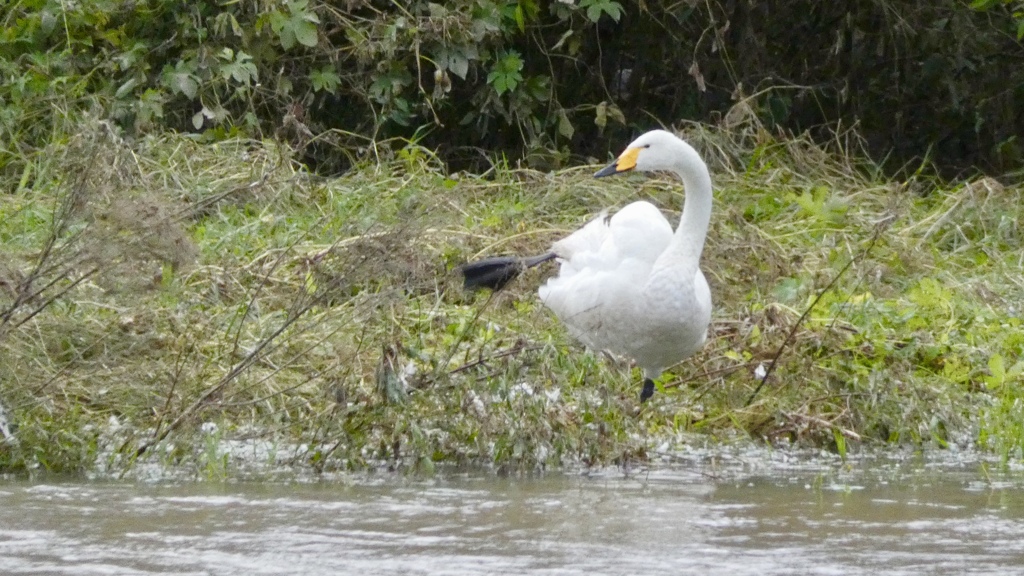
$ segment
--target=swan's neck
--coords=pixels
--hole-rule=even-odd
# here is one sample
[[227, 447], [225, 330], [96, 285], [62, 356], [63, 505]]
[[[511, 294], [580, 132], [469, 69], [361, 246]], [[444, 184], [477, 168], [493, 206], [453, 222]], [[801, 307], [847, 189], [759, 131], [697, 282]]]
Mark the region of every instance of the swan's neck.
[[676, 266], [685, 265], [694, 267], [696, 272], [707, 234], [711, 215], [713, 198], [711, 179], [706, 165], [695, 150], [687, 144], [681, 143], [682, 147], [679, 156], [679, 161], [673, 170], [682, 180], [685, 188], [685, 197], [683, 209], [679, 224], [663, 257], [670, 259], [672, 265]]

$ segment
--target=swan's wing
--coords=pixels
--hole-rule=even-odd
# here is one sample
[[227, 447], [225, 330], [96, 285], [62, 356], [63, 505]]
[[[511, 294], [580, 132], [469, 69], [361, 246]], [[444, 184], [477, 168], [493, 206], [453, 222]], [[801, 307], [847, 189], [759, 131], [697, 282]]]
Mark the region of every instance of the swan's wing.
[[667, 246], [673, 234], [671, 226], [658, 209], [648, 202], [633, 202], [608, 219], [604, 213], [576, 232], [555, 244], [553, 249], [560, 259], [560, 275], [550, 278], [539, 290], [540, 298], [570, 329], [574, 336], [591, 346], [602, 347], [599, 335], [603, 326], [619, 322], [621, 318], [629, 315], [637, 300], [636, 295], [644, 285], [654, 262]]
[[570, 261], [575, 256], [579, 254], [598, 251], [609, 236], [610, 232], [607, 210], [603, 210], [598, 216], [570, 235], [554, 243], [551, 250], [563, 261]]
[[695, 325], [705, 327], [699, 332], [699, 337], [695, 339], [691, 347], [686, 350], [686, 357], [703, 347], [707, 337], [707, 328], [710, 324], [712, 307], [712, 298], [710, 288], [702, 271], [698, 269], [696, 273], [694, 285], [694, 297], [696, 305], [692, 313]]
[[648, 202], [641, 201], [629, 204], [609, 219], [606, 211], [569, 236], [553, 244], [553, 252], [562, 260], [562, 273], [579, 271], [588, 268], [615, 270], [625, 259], [632, 258], [651, 263], [664, 251], [673, 233], [671, 226], [659, 210]]

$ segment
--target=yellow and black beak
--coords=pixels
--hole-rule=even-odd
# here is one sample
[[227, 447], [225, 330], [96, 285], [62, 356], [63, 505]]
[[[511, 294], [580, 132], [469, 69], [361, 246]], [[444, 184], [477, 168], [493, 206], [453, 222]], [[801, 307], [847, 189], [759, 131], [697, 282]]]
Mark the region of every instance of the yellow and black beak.
[[636, 167], [636, 163], [640, 148], [627, 148], [618, 158], [616, 162], [600, 170], [594, 174], [594, 177], [603, 177], [625, 172], [632, 170]]

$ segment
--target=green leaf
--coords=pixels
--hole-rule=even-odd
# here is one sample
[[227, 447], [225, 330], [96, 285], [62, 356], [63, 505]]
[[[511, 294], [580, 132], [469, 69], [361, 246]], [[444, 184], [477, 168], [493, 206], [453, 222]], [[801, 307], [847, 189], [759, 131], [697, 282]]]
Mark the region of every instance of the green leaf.
[[215, 17], [213, 23], [213, 29], [218, 36], [227, 36], [229, 29], [231, 34], [237, 37], [242, 37], [243, 34], [241, 26], [235, 16], [229, 12], [222, 12]]
[[488, 76], [487, 80], [489, 84], [491, 84], [499, 96], [503, 94], [508, 88], [504, 76], [499, 75], [497, 72], [491, 72]]
[[523, 77], [520, 72], [523, 67], [523, 61], [518, 53], [514, 51], [509, 51], [503, 53], [496, 61], [492, 69], [487, 78], [487, 83], [491, 85], [500, 96], [506, 92], [515, 90], [519, 83], [523, 81]]
[[450, 62], [449, 71], [463, 79], [465, 79], [468, 72], [469, 60], [461, 55], [454, 55]]
[[833, 438], [836, 445], [837, 452], [838, 452], [842, 460], [846, 461], [847, 450], [846, 439], [842, 432], [837, 427], [832, 429], [833, 434]]
[[295, 35], [297, 40], [303, 45], [309, 47], [315, 47], [318, 42], [317, 27], [310, 22], [304, 21], [295, 23]]
[[625, 125], [626, 121], [625, 117], [623, 113], [619, 107], [612, 102], [608, 107], [608, 116], [620, 124]]
[[431, 18], [435, 18], [439, 19], [447, 17], [448, 10], [441, 4], [430, 2], [428, 4], [429, 14]]
[[336, 91], [341, 82], [340, 78], [332, 66], [325, 66], [320, 70], [311, 72], [309, 76], [314, 91], [318, 91], [332, 92]]
[[115, 97], [119, 99], [123, 98], [134, 90], [134, 88], [139, 84], [138, 79], [134, 78], [131, 78], [120, 86], [115, 93]]
[[[224, 80], [232, 79], [239, 84], [250, 85], [258, 80], [258, 71], [250, 55], [242, 51], [238, 51], [234, 56], [233, 60], [221, 66], [221, 74]], [[230, 49], [225, 48], [221, 55], [222, 58], [231, 58], [231, 53]]]
[[402, 63], [394, 61], [388, 71], [374, 76], [373, 81], [370, 87], [370, 95], [377, 101], [382, 104], [387, 104], [393, 101], [396, 96], [401, 93], [404, 87], [412, 83], [413, 79], [409, 71], [405, 69]]
[[170, 65], [165, 66], [161, 79], [163, 84], [171, 88], [172, 92], [176, 94], [183, 94], [190, 100], [195, 99], [198, 93], [198, 83], [193, 75], [194, 69], [194, 65], [183, 61], [178, 61], [172, 69]]
[[568, 39], [573, 35], [574, 31], [570, 29], [564, 32], [556, 43], [551, 47], [551, 52], [559, 49], [563, 46], [567, 39]]
[[407, 100], [401, 97], [393, 99], [393, 108], [388, 115], [391, 120], [403, 126], [409, 126], [412, 118], [412, 113], [409, 104]]
[[564, 109], [559, 111], [558, 132], [563, 136], [570, 139], [573, 137], [575, 130]]
[[275, 10], [269, 13], [269, 18], [272, 31], [277, 35], [283, 49], [289, 50], [298, 43], [308, 47], [315, 47], [318, 43], [318, 36], [316, 24], [319, 23], [319, 18], [313, 13], [306, 9], [309, 0], [296, 0], [288, 3], [288, 14]]
[[601, 131], [603, 130], [607, 124], [608, 108], [607, 102], [603, 101], [597, 105], [595, 112], [595, 123]]
[[1004, 361], [1001, 355], [997, 353], [993, 355], [989, 358], [988, 365], [991, 374], [994, 379], [1001, 383], [1005, 380], [1006, 375], [1004, 365]]
[[48, 37], [56, 27], [58, 21], [55, 15], [49, 10], [42, 10], [40, 18], [40, 30], [44, 37]]
[[979, 10], [987, 10], [999, 4], [1000, 4], [1001, 0], [974, 0], [970, 6], [972, 9]]
[[198, 92], [198, 82], [189, 75], [184, 73], [180, 73], [173, 76], [174, 81], [172, 87], [190, 99], [196, 99]]
[[161, 90], [147, 89], [141, 96], [138, 101], [134, 102], [133, 108], [137, 111], [136, 124], [139, 126], [147, 126], [155, 119], [163, 117], [163, 105], [164, 95]]
[[277, 35], [283, 49], [288, 50], [294, 46], [296, 40], [292, 31], [288, 24], [288, 17], [284, 14], [276, 10], [269, 13], [269, 18], [272, 31]]
[[1024, 360], [1019, 361], [1006, 371], [1006, 376], [1008, 380], [1013, 379], [1018, 379], [1024, 372]]
[[614, 21], [618, 22], [621, 16], [623, 9], [620, 3], [610, 0], [581, 0], [579, 6], [585, 9], [588, 18], [592, 23], [597, 23], [603, 14], [608, 14]]
[[444, 46], [439, 49], [434, 57], [435, 62], [440, 69], [449, 71], [462, 79], [465, 79], [469, 68], [469, 60], [478, 58], [476, 51], [477, 50], [459, 46]]

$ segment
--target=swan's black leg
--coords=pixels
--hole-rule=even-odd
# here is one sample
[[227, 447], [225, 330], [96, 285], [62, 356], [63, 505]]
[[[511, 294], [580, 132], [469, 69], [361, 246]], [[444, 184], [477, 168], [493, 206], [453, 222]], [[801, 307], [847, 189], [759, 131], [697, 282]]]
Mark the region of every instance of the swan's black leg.
[[644, 378], [643, 388], [640, 395], [640, 402], [643, 403], [648, 399], [653, 396], [655, 389], [655, 385], [653, 380], [649, 378]]

